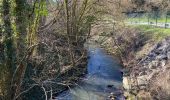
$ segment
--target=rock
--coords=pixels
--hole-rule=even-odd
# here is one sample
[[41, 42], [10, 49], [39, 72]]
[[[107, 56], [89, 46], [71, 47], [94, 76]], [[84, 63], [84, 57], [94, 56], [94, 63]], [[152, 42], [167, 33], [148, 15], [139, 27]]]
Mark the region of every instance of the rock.
[[143, 71], [139, 73], [139, 77], [140, 76], [148, 74], [144, 71]]
[[161, 52], [159, 51], [155, 51], [156, 56], [157, 55], [161, 54]]
[[156, 54], [151, 52], [148, 56], [152, 58], [155, 58], [157, 55]]
[[160, 67], [164, 67], [166, 65], [166, 61], [164, 60], [160, 62]]
[[111, 88], [115, 85], [107, 85], [108, 88]]
[[168, 59], [167, 55], [161, 54], [163, 55], [160, 55], [156, 56], [156, 59], [159, 60], [167, 60]]
[[138, 99], [139, 100], [153, 100], [151, 97], [150, 93], [144, 90], [140, 90], [137, 95]]
[[[160, 43], [158, 43], [154, 49], [159, 49], [157, 48], [161, 47], [162, 44]], [[153, 50], [152, 52], [154, 52]]]
[[130, 90], [131, 88], [131, 84], [130, 77], [123, 77], [123, 86], [125, 90]]
[[157, 65], [158, 67], [159, 61], [155, 60], [151, 62], [152, 64], [152, 68], [150, 69], [156, 69]]
[[167, 54], [167, 58], [170, 59], [170, 51], [168, 51]]
[[148, 77], [147, 75], [148, 80], [152, 78], [153, 77], [155, 77], [153, 76], [159, 72], [159, 70], [155, 69], [153, 70], [152, 71], [149, 75], [148, 73]]
[[147, 83], [147, 75], [142, 75], [144, 76], [139, 76], [137, 77], [137, 81], [139, 86], [142, 85], [148, 84]]
[[108, 98], [112, 98], [111, 94], [110, 96], [109, 94]]
[[149, 63], [148, 66], [149, 69], [152, 69], [153, 66], [152, 63]]

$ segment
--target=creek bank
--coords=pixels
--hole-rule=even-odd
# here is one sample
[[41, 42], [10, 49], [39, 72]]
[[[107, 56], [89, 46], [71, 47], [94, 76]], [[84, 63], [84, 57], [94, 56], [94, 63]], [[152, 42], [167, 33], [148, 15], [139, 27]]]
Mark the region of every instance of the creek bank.
[[[169, 100], [170, 96], [170, 85], [169, 78], [167, 78], [169, 72], [170, 72], [169, 68], [170, 64], [169, 65], [170, 53], [170, 36], [169, 38], [167, 33], [166, 38], [163, 38], [166, 36], [159, 34], [161, 35], [156, 35], [159, 33], [154, 33], [153, 31], [149, 31], [143, 30], [139, 28], [130, 27], [126, 27], [117, 32], [119, 32], [120, 33], [113, 32], [114, 35], [108, 37], [106, 41], [102, 42], [102, 46], [107, 49], [109, 53], [110, 52], [118, 57], [124, 67], [123, 70], [123, 78], [124, 96], [129, 100], [141, 99], [144, 100], [155, 100], [155, 98], [157, 98], [156, 100]], [[162, 81], [167, 84], [158, 84], [163, 82], [160, 81]], [[166, 99], [160, 97], [167, 97]], [[101, 38], [103, 37], [98, 37]]]
[[[126, 91], [125, 94], [127, 96], [129, 96], [133, 94], [135, 97], [142, 98], [145, 100], [151, 100], [154, 98], [154, 94], [153, 92], [152, 94], [150, 89], [154, 87], [150, 84], [153, 84], [153, 81], [159, 74], [166, 73], [166, 71], [170, 69], [170, 66], [168, 66], [170, 58], [170, 37], [167, 37], [160, 42], [155, 45], [153, 45], [149, 52], [143, 57], [139, 59], [134, 59], [132, 60], [136, 63], [131, 66], [133, 67], [128, 67], [124, 69], [126, 72], [124, 70], [123, 84]], [[141, 96], [141, 92], [143, 92], [143, 93]], [[147, 96], [143, 97], [145, 95]]]
[[[84, 58], [79, 61], [81, 62], [76, 65], [77, 66], [71, 67], [65, 70], [58, 75], [57, 74], [55, 78], [47, 79], [43, 80], [39, 80], [43, 82], [41, 83], [40, 84], [40, 85], [38, 85], [31, 89], [30, 90], [28, 93], [23, 95], [24, 100], [41, 100], [46, 98], [44, 94], [44, 92], [46, 92], [46, 95], [48, 99], [56, 97], [56, 95], [58, 95], [64, 91], [68, 90], [69, 88], [74, 87], [76, 83], [78, 83], [79, 79], [80, 81], [82, 77], [84, 77], [87, 72], [87, 57], [85, 56]], [[42, 84], [42, 86], [46, 89], [44, 90], [46, 91], [42, 91], [41, 84]], [[36, 84], [37, 83], [33, 83], [35, 82], [31, 80], [32, 81], [28, 81], [29, 83], [33, 82], [32, 84]]]
[[[52, 98], [52, 96], [56, 97], [55, 96], [63, 91], [68, 89], [70, 87], [74, 86], [74, 85], [80, 78], [84, 76], [85, 73], [87, 73], [87, 51], [84, 47], [84, 39], [78, 40], [77, 43], [72, 42], [71, 47], [72, 47], [71, 52], [69, 49], [68, 42], [67, 38], [62, 35], [51, 34], [47, 34], [43, 33], [43, 36], [39, 38], [39, 42], [44, 44], [38, 46], [37, 49], [38, 49], [38, 53], [34, 56], [30, 58], [28, 62], [29, 62], [27, 72], [28, 72], [25, 79], [24, 78], [23, 89], [22, 91], [29, 90], [28, 92], [24, 93], [21, 95], [24, 100], [43, 100], [46, 98]], [[74, 56], [75, 66], [73, 66], [72, 60], [70, 52], [75, 55]], [[47, 38], [43, 39], [45, 38], [44, 37], [49, 37]]]
[[[72, 87], [74, 87], [77, 82], [81, 80], [82, 76], [83, 78], [87, 72], [87, 60], [86, 57], [83, 61], [82, 59], [82, 63], [77, 65], [76, 66], [71, 68], [63, 73], [62, 73], [54, 80], [52, 80], [56, 83], [60, 83], [58, 84], [54, 84], [53, 87], [55, 90], [54, 94], [53, 95], [55, 96], [61, 93], [66, 90], [67, 90]], [[48, 86], [48, 81], [47, 84]], [[63, 84], [60, 84], [61, 83]]]

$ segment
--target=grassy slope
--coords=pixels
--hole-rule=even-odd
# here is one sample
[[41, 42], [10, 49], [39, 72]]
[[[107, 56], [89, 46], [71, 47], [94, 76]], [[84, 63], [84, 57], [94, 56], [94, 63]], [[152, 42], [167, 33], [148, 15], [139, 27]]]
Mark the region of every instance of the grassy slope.
[[[140, 49], [135, 52], [135, 56], [137, 58], [132, 61], [134, 61], [138, 58], [142, 58], [149, 53], [150, 50], [152, 50], [153, 46], [158, 42], [165, 38], [165, 37], [170, 36], [170, 29], [166, 29], [153, 26], [143, 25], [131, 25], [128, 27], [133, 28], [134, 28], [141, 31], [139, 32], [142, 33], [143, 35], [143, 32], [146, 36], [150, 36], [152, 37], [148, 40], [147, 41], [145, 45]], [[157, 92], [159, 93], [159, 97], [160, 96], [170, 96], [166, 94], [169, 93], [169, 88], [166, 87], [170, 87], [170, 86], [166, 84], [170, 84], [165, 82], [167, 82], [167, 79], [162, 79], [160, 80], [155, 81], [157, 82], [155, 86], [152, 86], [157, 88], [159, 86], [165, 90], [166, 95], [162, 95], [162, 92]], [[139, 97], [139, 100], [152, 100], [150, 96], [150, 93], [142, 90], [136, 95]], [[131, 94], [125, 92], [125, 95], [129, 96], [127, 100], [134, 100], [135, 98], [135, 96]], [[158, 84], [158, 82], [159, 84], [161, 80], [164, 84], [163, 85]], [[170, 75], [168, 74], [164, 72], [165, 75]], [[146, 98], [144, 99], [141, 98]], [[162, 74], [161, 72], [160, 74]], [[166, 97], [168, 98], [170, 97]]]
[[[128, 18], [127, 20], [131, 22], [148, 22], [148, 18], [144, 17], [140, 17], [142, 18]], [[165, 23], [166, 19], [164, 18], [159, 18], [157, 19], [158, 23]], [[152, 18], [151, 19], [150, 17], [149, 22], [156, 22], [156, 19]], [[167, 20], [168, 23], [170, 23], [170, 17], [168, 17]]]
[[168, 36], [170, 36], [170, 29], [161, 28], [153, 26], [145, 25], [134, 25], [136, 26], [133, 25], [129, 27], [133, 27], [139, 29], [143, 32], [147, 34], [145, 35], [149, 35], [152, 36], [155, 41], [159, 41], [163, 39]]
[[144, 46], [138, 51], [136, 51], [136, 58], [141, 58], [148, 54], [150, 50], [151, 51], [152, 50], [154, 45], [158, 43], [160, 41], [169, 36], [170, 36], [170, 29], [161, 28], [153, 26], [145, 25], [130, 25], [130, 27], [140, 30], [140, 32], [144, 34], [145, 36], [150, 37], [149, 40], [147, 40]]

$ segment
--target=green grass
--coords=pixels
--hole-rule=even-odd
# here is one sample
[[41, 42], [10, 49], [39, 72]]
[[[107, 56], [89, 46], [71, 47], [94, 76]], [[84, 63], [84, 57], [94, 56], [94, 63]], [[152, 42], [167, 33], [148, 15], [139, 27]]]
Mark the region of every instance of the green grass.
[[[146, 17], [142, 17], [140, 18], [128, 18], [127, 20], [130, 22], [148, 22], [148, 18]], [[166, 19], [167, 18], [158, 18], [157, 21], [159, 23], [165, 23]], [[151, 19], [150, 17], [149, 22], [156, 22], [156, 19], [152, 18]], [[170, 17], [168, 17], [167, 19], [167, 23], [168, 21], [170, 24]]]
[[170, 29], [161, 28], [153, 26], [145, 25], [131, 25], [131, 27], [136, 28], [140, 30], [142, 31], [140, 32], [142, 32], [149, 36], [153, 36], [152, 37], [155, 41], [159, 41], [163, 39], [168, 36], [170, 36]]

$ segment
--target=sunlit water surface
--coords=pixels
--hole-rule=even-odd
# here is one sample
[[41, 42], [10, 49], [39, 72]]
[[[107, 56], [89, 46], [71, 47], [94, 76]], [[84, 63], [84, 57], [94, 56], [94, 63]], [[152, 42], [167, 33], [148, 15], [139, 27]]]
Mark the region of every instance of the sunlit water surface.
[[103, 49], [97, 48], [91, 48], [90, 47], [89, 52], [88, 69], [87, 67], [88, 72], [87, 75], [73, 88], [60, 94], [57, 98], [56, 96], [56, 100], [109, 100], [109, 97], [110, 93], [114, 93], [117, 97], [117, 99], [115, 100], [124, 100], [121, 94], [119, 94], [123, 91], [121, 91], [122, 85], [122, 79], [121, 66], [116, 59], [106, 53]]

